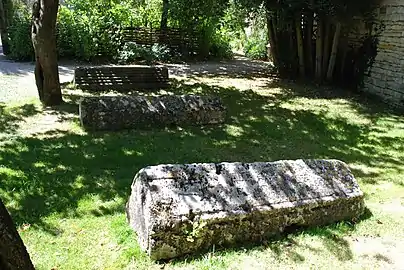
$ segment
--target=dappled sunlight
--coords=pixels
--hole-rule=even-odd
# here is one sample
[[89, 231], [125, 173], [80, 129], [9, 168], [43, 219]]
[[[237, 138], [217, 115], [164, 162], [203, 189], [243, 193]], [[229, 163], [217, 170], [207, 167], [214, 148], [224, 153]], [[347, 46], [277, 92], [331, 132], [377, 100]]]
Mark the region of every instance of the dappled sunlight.
[[[30, 223], [31, 227], [21, 232], [28, 247], [40, 247], [41, 252], [47, 250], [50, 254], [36, 252], [36, 248], [29, 250], [37, 263], [48, 266], [49, 260], [56, 263], [79, 258], [79, 265], [90, 265], [91, 261], [79, 253], [84, 253], [83, 244], [91, 247], [91, 254], [101, 262], [113, 263], [102, 257], [125, 255], [125, 263], [134, 256], [142, 258], [145, 269], [153, 269], [134, 243], [134, 236], [127, 228], [124, 210], [134, 175], [142, 168], [150, 165], [178, 163], [237, 161], [242, 162], [273, 161], [282, 159], [321, 158], [339, 159], [347, 163], [360, 183], [373, 213], [378, 216], [357, 224], [354, 231], [364, 235], [362, 226], [370, 227], [375, 234], [392, 234], [391, 228], [386, 233], [376, 226], [384, 211], [378, 212], [380, 201], [402, 196], [404, 185], [404, 131], [404, 117], [380, 103], [372, 101], [361, 102], [355, 94], [280, 82], [268, 78], [252, 79], [231, 78], [227, 80], [211, 77], [194, 79], [171, 79], [171, 88], [153, 93], [137, 91], [127, 94], [188, 94], [219, 95], [228, 110], [227, 121], [224, 125], [194, 127], [184, 126], [113, 132], [88, 132], [81, 129], [78, 119], [77, 100], [89, 93], [74, 89], [64, 89], [66, 104], [56, 108], [44, 108], [33, 105], [0, 106], [0, 176], [0, 194], [18, 226]], [[386, 262], [390, 255], [371, 252], [359, 252], [353, 239], [326, 228], [309, 235], [294, 235], [292, 240], [272, 244], [268, 243], [260, 247], [223, 253], [212, 252], [210, 256], [197, 259], [194, 265], [209, 267], [213, 262], [238, 269], [243, 265], [251, 265], [261, 270], [266, 265], [309, 265], [317, 263], [325, 256], [336, 265], [343, 265], [348, 268], [357, 266], [351, 262], [358, 256], [369, 256], [369, 265]], [[189, 269], [189, 261], [166, 265], [166, 269], [185, 267]], [[391, 217], [382, 221], [398, 226]], [[139, 263], [132, 261], [133, 269], [138, 269]], [[257, 258], [267, 258], [263, 265]], [[233, 261], [237, 253], [238, 263]]]
[[[400, 161], [403, 156], [400, 142], [402, 135], [397, 129], [383, 130], [377, 123], [394, 127], [394, 118], [369, 120], [368, 115], [355, 112], [355, 103], [343, 98], [332, 99], [334, 100], [293, 97], [290, 91], [283, 93], [276, 88], [278, 98], [268, 97], [268, 92], [240, 91], [234, 87], [225, 88], [201, 83], [191, 84], [183, 84], [179, 81], [174, 81], [172, 88], [167, 90], [173, 94], [216, 94], [220, 96], [228, 108], [228, 123], [220, 126], [194, 127], [184, 127], [118, 132], [113, 134], [100, 132], [92, 134], [68, 127], [62, 130], [50, 120], [48, 132], [55, 132], [55, 136], [43, 137], [36, 135], [16, 138], [0, 150], [0, 155], [4, 168], [8, 168], [8, 172], [1, 172], [5, 177], [3, 190], [14, 189], [15, 193], [22, 194], [17, 204], [24, 207], [9, 207], [18, 222], [36, 222], [44, 216], [56, 213], [76, 212], [81, 201], [88, 194], [96, 194], [107, 201], [117, 197], [123, 200], [127, 198], [131, 181], [135, 173], [143, 167], [163, 163], [238, 161], [250, 162], [305, 158], [333, 158], [340, 159], [352, 165], [357, 177], [378, 179], [385, 170], [396, 170], [398, 174], [402, 172]], [[40, 111], [18, 108], [13, 111], [28, 116], [34, 112], [36, 116], [59, 114], [67, 110], [66, 118], [53, 118], [54, 123], [76, 121], [76, 116], [70, 116], [72, 108], [66, 105], [59, 111]], [[23, 179], [35, 179], [28, 189], [15, 183]], [[26, 126], [27, 133], [38, 128]], [[393, 134], [389, 136], [381, 135], [387, 132]], [[6, 203], [10, 204], [11, 200], [5, 199]], [[18, 168], [18, 173], [13, 173]]]
[[129, 156], [143, 156], [143, 153], [139, 152], [135, 150], [126, 148], [122, 148], [122, 151], [124, 155]]
[[226, 131], [228, 135], [235, 137], [239, 137], [243, 135], [244, 131], [242, 127], [237, 126], [233, 125], [226, 125], [225, 130]]

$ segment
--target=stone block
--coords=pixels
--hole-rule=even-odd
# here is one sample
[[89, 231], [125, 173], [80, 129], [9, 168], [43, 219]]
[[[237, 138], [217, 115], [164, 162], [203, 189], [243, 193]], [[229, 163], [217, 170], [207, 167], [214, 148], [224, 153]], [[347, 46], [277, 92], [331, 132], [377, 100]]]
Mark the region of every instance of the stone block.
[[202, 252], [210, 249], [214, 246], [218, 248], [236, 246], [240, 244], [259, 243], [293, 227], [305, 227], [323, 225], [343, 220], [350, 220], [360, 217], [364, 210], [364, 197], [353, 175], [345, 163], [337, 160], [284, 160], [286, 161], [247, 163], [211, 163], [176, 165], [161, 165], [144, 168], [136, 174], [131, 187], [131, 194], [127, 204], [127, 216], [130, 226], [136, 231], [140, 247], [154, 260], [168, 259], [182, 256], [186, 254]]
[[209, 96], [185, 95], [164, 95], [160, 96], [115, 96], [93, 97], [86, 97], [82, 99], [79, 104], [79, 112], [81, 124], [85, 129], [94, 130], [111, 130], [132, 129], [152, 127], [160, 127], [174, 125], [203, 125], [224, 123], [226, 115], [226, 109], [219, 97]]

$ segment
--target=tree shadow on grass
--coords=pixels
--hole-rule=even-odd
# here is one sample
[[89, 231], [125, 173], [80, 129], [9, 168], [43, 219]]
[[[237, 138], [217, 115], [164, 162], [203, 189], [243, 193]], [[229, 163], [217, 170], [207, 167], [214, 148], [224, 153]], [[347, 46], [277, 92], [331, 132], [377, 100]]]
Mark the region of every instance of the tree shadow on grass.
[[[285, 108], [276, 104], [282, 103], [281, 97], [264, 97], [252, 91], [241, 92], [234, 88], [224, 88], [202, 84], [188, 85], [179, 84], [171, 89], [175, 94], [190, 93], [213, 94], [221, 97], [228, 110], [227, 125], [196, 127], [189, 127], [126, 131], [110, 133], [98, 132], [81, 135], [67, 132], [62, 136], [47, 138], [19, 138], [14, 142], [0, 149], [3, 167], [8, 168], [9, 172], [1, 172], [1, 188], [9, 197], [6, 201], [14, 201], [19, 207], [10, 209], [18, 222], [37, 222], [41, 217], [54, 213], [74, 212], [80, 200], [88, 194], [97, 194], [104, 200], [110, 200], [117, 196], [126, 199], [129, 195], [132, 178], [137, 171], [145, 166], [164, 163], [176, 163], [238, 161], [248, 162], [306, 158], [333, 158], [342, 160], [348, 163], [359, 162], [368, 166], [400, 169], [401, 163], [390, 156], [379, 152], [377, 147], [388, 148], [397, 138], [386, 137], [382, 140], [374, 141], [372, 146], [362, 146], [362, 142], [369, 140], [370, 126], [348, 123], [346, 119], [335, 117], [331, 118], [322, 112]], [[67, 105], [60, 110], [77, 110], [73, 105]], [[7, 122], [2, 113], [0, 123]]]
[[0, 134], [10, 134], [14, 133], [18, 129], [20, 122], [24, 120], [27, 117], [35, 115], [39, 113], [39, 110], [32, 104], [26, 104], [22, 106], [12, 109], [14, 110], [7, 109], [5, 103], [0, 103]]
[[267, 85], [268, 88], [281, 88], [283, 91], [283, 100], [293, 98], [300, 97], [312, 99], [324, 99], [333, 100], [340, 99], [354, 103], [354, 108], [359, 114], [363, 114], [368, 117], [376, 119], [381, 116], [386, 115], [393, 117], [400, 117], [404, 114], [404, 109], [390, 106], [381, 100], [379, 96], [369, 93], [361, 91], [334, 87], [325, 85], [321, 86], [311, 83], [304, 83], [306, 82], [297, 83], [289, 80], [277, 79], [272, 79]]
[[[391, 169], [402, 170], [401, 162], [389, 154], [381, 153], [379, 149], [390, 149], [399, 138], [387, 137], [378, 140], [372, 139], [375, 126], [350, 122], [338, 115], [330, 116], [327, 112], [282, 106], [294, 97], [289, 91], [268, 97], [252, 91], [240, 91], [235, 88], [226, 88], [201, 84], [187, 85], [176, 81], [169, 91], [174, 94], [186, 94], [193, 93], [219, 95], [228, 109], [226, 124], [216, 126], [188, 127], [110, 132], [79, 133], [52, 130], [47, 133], [59, 133], [59, 136], [39, 137], [20, 137], [0, 148], [0, 193], [17, 224], [28, 223], [36, 225], [53, 234], [59, 230], [46, 224], [43, 218], [53, 214], [64, 216], [78, 216], [83, 213], [78, 211], [81, 202], [90, 196], [96, 196], [104, 202], [120, 199], [122, 203], [90, 209], [87, 214], [98, 216], [124, 212], [124, 203], [129, 196], [132, 179], [138, 170], [149, 165], [173, 163], [240, 161], [244, 162], [273, 161], [282, 159], [323, 158], [339, 159], [349, 163], [358, 163], [379, 169]], [[21, 110], [20, 114], [15, 115], [11, 118], [5, 114], [0, 114], [0, 122], [7, 130], [15, 119], [24, 119], [27, 110]], [[54, 113], [64, 111], [77, 112], [77, 105], [66, 104], [57, 108]], [[359, 170], [355, 176], [362, 177]], [[345, 245], [341, 242], [337, 245]]]

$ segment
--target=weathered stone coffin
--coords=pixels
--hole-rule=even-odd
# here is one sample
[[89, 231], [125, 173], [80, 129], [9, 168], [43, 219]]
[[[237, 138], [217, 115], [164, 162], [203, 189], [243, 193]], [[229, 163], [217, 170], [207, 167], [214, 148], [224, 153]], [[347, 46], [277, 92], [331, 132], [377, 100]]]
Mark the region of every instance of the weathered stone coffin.
[[77, 87], [84, 90], [93, 91], [113, 90], [122, 91], [148, 89], [159, 89], [169, 87], [169, 76], [168, 69], [163, 66], [151, 66], [129, 65], [125, 66], [107, 66], [85, 67], [80, 67], [75, 69], [74, 78], [74, 82]]
[[132, 192], [127, 205], [127, 217], [131, 227], [137, 232], [139, 245], [154, 260], [168, 259], [207, 250], [213, 247], [226, 247], [249, 243], [258, 243], [262, 241], [296, 226], [300, 227], [323, 225], [343, 220], [358, 218], [364, 211], [363, 195], [354, 177], [345, 163], [337, 160], [298, 160], [264, 163], [229, 163], [211, 164], [161, 165], [144, 168], [137, 173], [132, 184]]
[[202, 125], [223, 123], [225, 120], [226, 110], [220, 99], [212, 96], [178, 95], [164, 95], [162, 96], [115, 96], [93, 97], [86, 97], [81, 100], [79, 104], [79, 112], [82, 125], [85, 129], [98, 130], [109, 130], [132, 129], [148, 127], [175, 125]]

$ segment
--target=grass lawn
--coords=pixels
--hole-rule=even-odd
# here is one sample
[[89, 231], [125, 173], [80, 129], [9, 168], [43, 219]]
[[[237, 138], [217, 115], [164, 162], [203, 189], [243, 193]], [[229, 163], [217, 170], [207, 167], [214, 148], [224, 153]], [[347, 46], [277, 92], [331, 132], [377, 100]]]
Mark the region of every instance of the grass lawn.
[[[80, 128], [77, 116], [77, 107], [71, 103], [52, 109], [43, 109], [35, 99], [6, 104], [0, 102], [0, 194], [17, 225], [37, 269], [278, 269], [308, 268], [323, 269], [374, 269], [380, 268], [403, 269], [404, 242], [404, 114], [392, 111], [379, 102], [338, 90], [300, 86], [258, 78], [253, 79], [200, 77], [183, 81], [174, 81], [170, 92], [216, 94], [221, 96], [228, 108], [227, 124], [210, 127], [181, 127], [136, 131], [86, 133]], [[370, 213], [357, 224], [343, 223], [296, 233], [253, 247], [244, 247], [223, 251], [214, 250], [201, 256], [172, 261], [164, 265], [151, 262], [138, 248], [134, 234], [126, 223], [124, 209], [133, 177], [138, 170], [148, 165], [173, 163], [238, 161], [249, 162], [300, 158], [336, 158], [348, 163], [366, 194], [366, 203]], [[75, 90], [65, 90], [66, 101], [75, 100], [80, 93]]]

